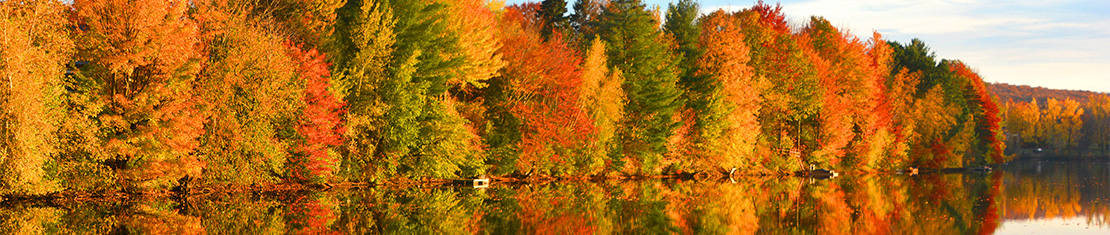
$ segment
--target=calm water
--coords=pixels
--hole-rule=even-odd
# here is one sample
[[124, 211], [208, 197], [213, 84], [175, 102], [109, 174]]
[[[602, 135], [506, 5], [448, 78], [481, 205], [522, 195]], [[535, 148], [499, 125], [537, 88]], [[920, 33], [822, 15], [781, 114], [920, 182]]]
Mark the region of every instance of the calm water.
[[445, 188], [396, 190], [362, 189], [282, 195], [260, 194], [236, 194], [184, 199], [153, 199], [106, 203], [26, 204], [7, 204], [0, 208], [0, 234], [22, 233], [73, 234], [136, 233], [163, 234], [278, 234], [295, 233], [318, 234], [470, 234], [586, 234], [591, 233], [650, 234], [669, 233], [692, 234], [914, 234], [1110, 234], [1110, 165], [1105, 162], [1048, 162], [1024, 161], [1011, 164], [991, 173], [934, 174], [918, 176], [887, 175], [877, 176], [844, 176], [830, 180], [814, 180], [799, 178], [781, 178], [699, 181], [656, 180], [592, 183], [580, 182], [509, 186], [497, 185], [487, 189]]

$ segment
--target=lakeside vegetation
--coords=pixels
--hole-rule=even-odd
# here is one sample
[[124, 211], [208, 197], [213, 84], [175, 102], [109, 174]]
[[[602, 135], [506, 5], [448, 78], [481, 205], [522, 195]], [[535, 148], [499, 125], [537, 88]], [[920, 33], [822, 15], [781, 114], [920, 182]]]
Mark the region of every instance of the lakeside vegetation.
[[1038, 87], [1018, 86], [1003, 84], [992, 84], [991, 88], [1002, 102], [1004, 126], [1008, 136], [1008, 144], [1013, 146], [1008, 153], [1026, 156], [1069, 158], [1093, 158], [1110, 156], [1110, 96], [1104, 93], [1078, 91], [1056, 90]]
[[576, 1], [573, 14], [566, 14], [566, 1], [552, 0], [508, 7], [482, 0], [350, 0], [284, 1], [76, 0], [72, 5], [54, 1], [0, 1], [0, 70], [0, 195], [39, 195], [62, 191], [150, 191], [213, 186], [353, 182], [374, 183], [496, 176], [635, 176], [700, 172], [720, 174], [736, 169], [744, 174], [778, 174], [816, 167], [871, 172], [917, 166], [935, 168], [972, 166], [1006, 161], [999, 107], [973, 68], [957, 60], [937, 59], [923, 41], [887, 42], [877, 32], [862, 40], [816, 15], [800, 26], [787, 22], [781, 7], [760, 2], [739, 12], [718, 11], [700, 16], [696, 2], [685, 0], [669, 5], [665, 15], [636, 0]]

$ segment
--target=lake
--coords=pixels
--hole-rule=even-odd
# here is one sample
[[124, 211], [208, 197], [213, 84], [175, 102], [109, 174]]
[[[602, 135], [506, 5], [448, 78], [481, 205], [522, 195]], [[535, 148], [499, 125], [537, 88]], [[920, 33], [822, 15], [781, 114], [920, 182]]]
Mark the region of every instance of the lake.
[[350, 189], [294, 193], [233, 193], [184, 198], [143, 198], [106, 202], [5, 202], [0, 209], [0, 233], [61, 234], [282, 234], [473, 234], [654, 234], [665, 233], [692, 234], [1082, 234], [1110, 234], [1110, 162], [1045, 161], [1027, 160], [996, 167], [994, 172], [936, 173], [917, 175], [848, 175], [826, 180], [792, 177], [748, 178], [709, 180], [677, 180], [671, 179], [505, 185], [495, 183], [484, 189], [458, 187], [414, 188], [397, 190], [375, 189]]

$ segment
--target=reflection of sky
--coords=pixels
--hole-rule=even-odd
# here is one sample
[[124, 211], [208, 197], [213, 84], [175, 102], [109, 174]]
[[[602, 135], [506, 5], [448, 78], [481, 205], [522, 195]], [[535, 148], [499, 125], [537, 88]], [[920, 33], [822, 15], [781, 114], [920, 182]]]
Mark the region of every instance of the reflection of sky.
[[[882, 33], [887, 39], [906, 42], [913, 38], [923, 39], [941, 58], [960, 59], [977, 69], [986, 81], [1049, 87], [1053, 88], [1091, 90], [1110, 92], [1110, 27], [1110, 0], [1052, 0], [1030, 1], [1005, 0], [999, 1], [968, 0], [788, 0], [782, 2], [785, 13], [796, 23], [805, 23], [810, 15], [824, 16], [836, 25], [850, 29], [855, 34], [868, 38], [872, 29]], [[754, 5], [755, 0], [700, 0], [704, 13], [718, 8], [738, 10]], [[658, 5], [665, 10], [666, 4], [678, 0], [644, 0], [650, 5]], [[508, 4], [541, 0], [507, 0]]]
[[1105, 234], [1110, 234], [1110, 226], [1088, 225], [1088, 219], [1084, 216], [1081, 216], [1068, 219], [1059, 218], [1028, 220], [1005, 220], [994, 234], [1000, 235], [1011, 234]]

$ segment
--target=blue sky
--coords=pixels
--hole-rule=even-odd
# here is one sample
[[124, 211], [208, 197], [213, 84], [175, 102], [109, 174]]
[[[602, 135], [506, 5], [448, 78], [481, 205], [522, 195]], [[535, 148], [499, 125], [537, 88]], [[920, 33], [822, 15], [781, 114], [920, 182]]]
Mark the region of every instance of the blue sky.
[[[919, 38], [932, 48], [939, 58], [959, 59], [976, 69], [986, 81], [1064, 89], [1110, 92], [1110, 0], [1047, 0], [1033, 1], [999, 0], [992, 1], [972, 0], [795, 0], [780, 2], [792, 23], [803, 24], [813, 15], [823, 16], [839, 27], [866, 39], [873, 30], [883, 34], [886, 39], [907, 42], [914, 38]], [[755, 4], [755, 0], [701, 0], [702, 12], [709, 12], [717, 9], [740, 10]], [[644, 0], [649, 5], [658, 5], [665, 10], [667, 4], [678, 0]], [[528, 2], [532, 0], [507, 0], [507, 4]], [[575, 0], [568, 0], [570, 6]]]

